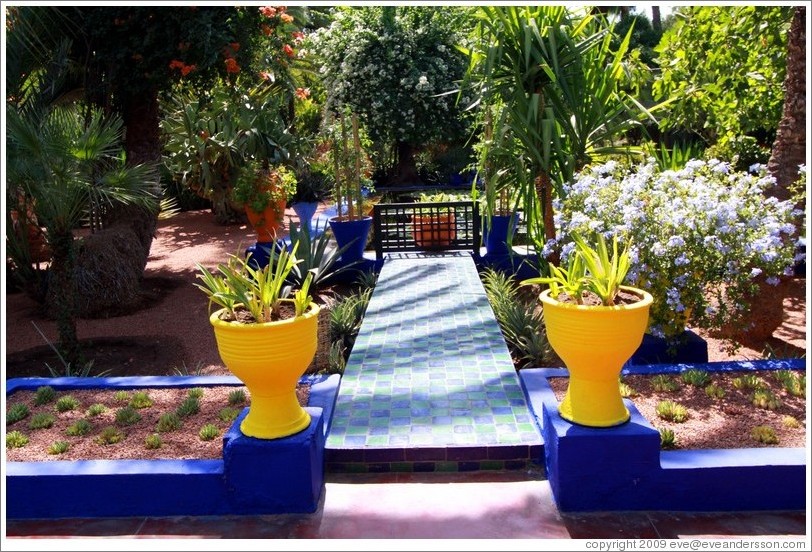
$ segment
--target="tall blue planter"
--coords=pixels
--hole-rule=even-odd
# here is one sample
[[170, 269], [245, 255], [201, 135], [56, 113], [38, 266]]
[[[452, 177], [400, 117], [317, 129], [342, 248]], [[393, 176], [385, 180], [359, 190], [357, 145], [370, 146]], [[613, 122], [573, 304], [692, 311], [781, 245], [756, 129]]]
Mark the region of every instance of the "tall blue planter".
[[360, 219], [350, 220], [340, 220], [336, 217], [329, 219], [329, 223], [334, 235], [339, 248], [343, 248], [345, 245], [349, 245], [341, 256], [342, 263], [355, 262], [363, 259], [363, 255], [367, 242], [373, 219], [369, 215]]
[[300, 227], [303, 231], [305, 228], [312, 237], [312, 231], [311, 222], [318, 206], [318, 202], [299, 202], [292, 205], [294, 211], [298, 217], [300, 222]]
[[487, 256], [502, 256], [510, 254], [510, 250], [507, 243], [508, 235], [512, 224], [512, 230], [515, 232], [518, 225], [518, 214], [514, 213], [510, 215], [495, 215], [491, 217], [489, 227], [487, 227], [484, 233], [484, 238], [486, 249]]

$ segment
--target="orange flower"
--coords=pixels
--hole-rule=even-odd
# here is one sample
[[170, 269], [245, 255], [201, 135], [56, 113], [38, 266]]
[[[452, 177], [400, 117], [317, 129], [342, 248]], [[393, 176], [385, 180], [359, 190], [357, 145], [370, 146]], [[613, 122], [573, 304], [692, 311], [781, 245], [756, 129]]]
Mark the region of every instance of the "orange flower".
[[309, 97], [310, 95], [310, 89], [308, 88], [301, 88], [301, 87], [296, 89], [295, 94], [297, 98], [301, 99], [305, 99]]
[[266, 36], [270, 36], [272, 33], [272, 29], [266, 24], [262, 24], [261, 29], [262, 33]]
[[291, 58], [295, 56], [295, 52], [291, 46], [287, 44], [286, 43], [283, 47], [283, 51], [287, 56]]
[[178, 60], [172, 60], [169, 65], [170, 70], [171, 69], [179, 69], [183, 68], [185, 64], [182, 61]]
[[185, 65], [185, 66], [181, 68], [181, 72], [182, 76], [185, 76], [196, 69], [196, 65]]
[[280, 17], [281, 21], [285, 23], [289, 23], [293, 22], [294, 19], [292, 15], [286, 14], [282, 14]]
[[225, 61], [226, 69], [228, 73], [239, 73], [240, 68], [237, 62], [234, 58], [227, 58]]
[[266, 71], [259, 71], [259, 76], [264, 80], [268, 81], [272, 80], [273, 76], [272, 74]]
[[275, 16], [277, 12], [276, 8], [275, 8], [271, 6], [264, 6], [259, 8], [260, 13], [264, 16], [270, 18], [274, 17]]

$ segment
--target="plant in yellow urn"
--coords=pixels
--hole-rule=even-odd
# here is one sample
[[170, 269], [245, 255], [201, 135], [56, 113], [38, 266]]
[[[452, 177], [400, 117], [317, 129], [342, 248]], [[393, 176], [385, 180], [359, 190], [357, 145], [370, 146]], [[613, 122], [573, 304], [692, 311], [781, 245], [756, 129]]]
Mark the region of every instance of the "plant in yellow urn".
[[569, 259], [567, 269], [551, 266], [551, 276], [528, 279], [523, 284], [545, 284], [550, 287], [540, 294], [547, 336], [551, 346], [565, 363], [570, 374], [568, 390], [559, 408], [562, 418], [578, 424], [595, 427], [610, 427], [628, 421], [630, 414], [623, 402], [618, 383], [622, 367], [640, 345], [647, 326], [652, 296], [644, 290], [622, 285], [629, 268], [629, 243], [619, 252], [618, 238], [614, 238], [610, 255], [605, 238], [598, 234], [596, 247], [591, 247], [580, 236], [572, 235], [576, 247]]
[[227, 263], [218, 265], [216, 274], [198, 264], [200, 284], [194, 284], [206, 294], [210, 303], [222, 307], [209, 315], [219, 352], [226, 367], [248, 387], [251, 397], [249, 412], [240, 424], [241, 432], [252, 437], [270, 439], [288, 436], [308, 428], [311, 418], [298, 402], [296, 384], [316, 354], [319, 306], [313, 302], [309, 292], [313, 274], [308, 274], [300, 288], [292, 293], [286, 282], [291, 271], [297, 263], [295, 245], [290, 253], [284, 248], [271, 248], [268, 265], [258, 268], [252, 264], [250, 259], [232, 255]]

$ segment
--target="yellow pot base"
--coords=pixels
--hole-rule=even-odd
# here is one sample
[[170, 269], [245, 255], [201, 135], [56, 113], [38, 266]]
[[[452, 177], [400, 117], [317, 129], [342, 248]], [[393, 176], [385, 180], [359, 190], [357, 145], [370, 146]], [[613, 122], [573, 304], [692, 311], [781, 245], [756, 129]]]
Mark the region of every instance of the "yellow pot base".
[[240, 425], [240, 429], [244, 435], [251, 437], [263, 439], [273, 439], [285, 437], [298, 433], [309, 427], [311, 421], [311, 417], [304, 409], [300, 409], [300, 414], [296, 417], [292, 419], [288, 418], [284, 424], [274, 423], [268, 419], [263, 420], [261, 416], [257, 415], [253, 404], [248, 415], [244, 418]]
[[615, 419], [605, 418], [599, 420], [593, 419], [585, 420], [583, 416], [577, 416], [559, 406], [558, 411], [561, 418], [573, 424], [585, 427], [607, 428], [624, 424], [630, 420], [630, 414], [628, 410], [624, 408], [625, 412], [625, 416], [621, 416]]

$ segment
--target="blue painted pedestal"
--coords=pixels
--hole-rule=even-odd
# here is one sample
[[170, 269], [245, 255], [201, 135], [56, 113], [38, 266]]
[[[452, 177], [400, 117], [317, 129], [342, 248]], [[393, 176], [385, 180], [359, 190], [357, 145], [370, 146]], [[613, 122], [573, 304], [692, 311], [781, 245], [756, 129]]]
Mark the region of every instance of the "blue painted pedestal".
[[641, 345], [628, 362], [632, 365], [704, 363], [708, 362], [708, 351], [707, 342], [691, 330], [686, 330], [683, 335], [673, 347], [673, 352], [669, 352], [669, 345], [666, 339], [657, 337], [650, 334], [644, 334], [643, 341]]

